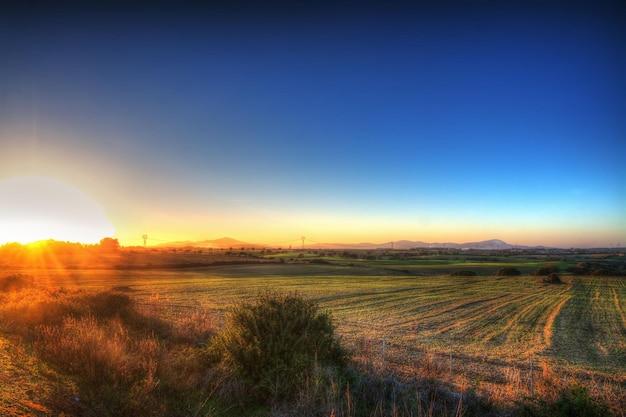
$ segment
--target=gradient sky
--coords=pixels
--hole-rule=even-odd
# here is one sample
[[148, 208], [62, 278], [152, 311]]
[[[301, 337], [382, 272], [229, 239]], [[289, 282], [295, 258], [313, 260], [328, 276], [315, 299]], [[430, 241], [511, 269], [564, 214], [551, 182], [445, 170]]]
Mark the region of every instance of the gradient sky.
[[304, 236], [315, 242], [385, 242], [399, 239], [464, 242], [498, 238], [514, 244], [577, 247], [626, 244], [626, 7], [623, 2], [603, 2], [586, 6], [497, 6], [497, 2], [446, 3], [442, 6], [298, 7], [243, 8], [121, 7], [53, 7], [0, 10], [0, 180], [29, 174], [53, 177], [83, 191], [101, 206], [123, 244], [140, 244], [142, 233], [161, 240], [203, 240], [227, 236], [254, 243], [284, 243]]

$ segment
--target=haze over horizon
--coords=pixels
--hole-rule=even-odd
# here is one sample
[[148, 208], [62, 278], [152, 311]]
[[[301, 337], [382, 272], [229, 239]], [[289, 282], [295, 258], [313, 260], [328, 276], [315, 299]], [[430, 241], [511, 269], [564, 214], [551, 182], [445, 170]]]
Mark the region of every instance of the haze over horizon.
[[[159, 3], [150, 7], [45, 5], [35, 9], [0, 6], [0, 181], [26, 176], [51, 177], [81, 191], [100, 207], [122, 245], [141, 244], [142, 234], [167, 241], [216, 239], [227, 235], [242, 241], [276, 243], [306, 237], [312, 241], [349, 243], [398, 241], [465, 242], [499, 239], [515, 245], [567, 247], [606, 247], [626, 244], [626, 44], [626, 5], [610, 1], [584, 5], [500, 4], [496, 2], [445, 2], [405, 6], [296, 6], [241, 9], [234, 7], [181, 7]], [[0, 189], [0, 204], [9, 205], [8, 197]]]
[[287, 241], [270, 243], [264, 242], [254, 242], [242, 241], [231, 237], [226, 236], [216, 239], [209, 239], [193, 241], [187, 240], [166, 242], [160, 241], [152, 242], [152, 247], [173, 248], [177, 247], [196, 248], [230, 248], [235, 249], [244, 248], [253, 249], [266, 248], [293, 249], [356, 249], [369, 250], [385, 248], [389, 249], [406, 250], [422, 248], [474, 249], [493, 250], [520, 249], [536, 249], [540, 248], [551, 249], [604, 249], [621, 250], [625, 247], [620, 243], [604, 247], [588, 247], [584, 248], [572, 247], [550, 247], [543, 245], [530, 246], [514, 244], [497, 239], [488, 239], [483, 241], [463, 242], [429, 242], [405, 240], [398, 240], [382, 242], [354, 242], [350, 243], [338, 242], [318, 242], [300, 238]]

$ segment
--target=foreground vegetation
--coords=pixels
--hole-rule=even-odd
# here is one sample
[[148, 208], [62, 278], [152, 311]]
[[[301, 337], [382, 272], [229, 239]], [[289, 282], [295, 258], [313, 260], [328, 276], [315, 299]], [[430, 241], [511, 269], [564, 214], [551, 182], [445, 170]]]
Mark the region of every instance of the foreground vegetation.
[[[332, 259], [308, 256], [309, 264], [287, 258], [285, 263], [222, 265], [192, 269], [89, 270], [46, 269], [11, 271], [0, 277], [0, 393], [0, 415], [120, 416], [125, 415], [184, 416], [252, 415], [389, 416], [507, 415], [516, 416], [568, 415], [626, 415], [626, 332], [626, 281], [619, 277], [562, 273], [581, 262], [578, 258], [560, 266], [560, 284], [547, 284], [538, 276], [527, 274], [545, 265], [487, 261], [494, 275], [481, 275], [480, 265], [473, 265], [474, 274], [417, 275], [417, 268], [398, 264], [339, 257]], [[335, 353], [327, 356], [316, 350], [282, 362], [278, 358], [301, 338], [308, 340], [303, 346], [316, 346], [293, 328], [315, 328]], [[275, 341], [269, 355], [243, 349], [259, 337], [243, 338], [241, 330], [244, 323], [267, 329], [263, 334], [298, 336], [281, 344]], [[295, 295], [289, 315], [280, 309], [267, 310], [267, 290], [275, 291], [279, 300]], [[524, 270], [521, 276], [494, 276], [504, 266]], [[261, 325], [251, 318], [256, 314], [273, 320]], [[281, 322], [280, 317], [300, 317], [299, 324]], [[468, 267], [450, 262], [445, 266], [454, 272]], [[316, 325], [304, 325], [303, 317], [319, 318]], [[250, 365], [240, 365], [247, 358], [258, 364], [256, 373]]]

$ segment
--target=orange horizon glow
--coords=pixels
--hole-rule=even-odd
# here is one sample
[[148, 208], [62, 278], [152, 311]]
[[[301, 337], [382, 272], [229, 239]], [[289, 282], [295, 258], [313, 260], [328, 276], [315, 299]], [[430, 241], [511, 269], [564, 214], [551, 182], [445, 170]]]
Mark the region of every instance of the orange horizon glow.
[[[404, 240], [430, 243], [465, 243], [499, 239], [516, 246], [545, 246], [562, 248], [619, 247], [625, 243], [620, 229], [610, 229], [598, 221], [595, 234], [591, 234], [585, 229], [533, 219], [498, 218], [488, 219], [477, 217], [472, 222], [448, 220], [456, 218], [456, 212], [443, 215], [413, 216], [409, 213], [397, 213], [397, 217], [385, 213], [340, 211], [336, 212], [313, 210], [303, 211], [242, 210], [234, 206], [223, 209], [211, 208], [210, 212], [190, 206], [176, 199], [169, 199], [154, 207], [147, 208], [132, 200], [127, 201], [128, 207], [120, 201], [109, 201], [108, 210], [114, 214], [109, 220], [101, 206], [81, 191], [63, 182], [40, 176], [24, 176], [0, 181], [0, 244], [11, 243], [29, 244], [50, 240], [88, 244], [96, 244], [106, 237], [117, 239], [121, 246], [145, 246], [141, 235], [148, 234], [147, 247], [170, 242], [215, 240], [226, 237], [251, 245], [279, 247], [301, 247], [301, 236], [306, 236], [305, 247], [316, 243], [331, 244], [351, 244], [370, 243], [380, 245]], [[536, 227], [528, 227], [528, 223], [536, 223]]]
[[[356, 245], [366, 243], [383, 246], [392, 243], [397, 243], [402, 241], [421, 242], [432, 244], [444, 244], [449, 243], [460, 244], [493, 240], [501, 240], [513, 246], [544, 246], [564, 249], [571, 248], [597, 248], [624, 247], [622, 243], [615, 240], [615, 243], [606, 243], [604, 239], [588, 240], [586, 245], [580, 245], [570, 244], [571, 239], [576, 240], [583, 237], [573, 234], [564, 236], [564, 241], [543, 239], [537, 237], [533, 240], [525, 240], [511, 239], [510, 236], [491, 235], [483, 236], [466, 236], [460, 235], [455, 238], [435, 238], [435, 236], [425, 236], [421, 238], [416, 238], [409, 236], [402, 236], [398, 238], [386, 238], [382, 236], [377, 239], [342, 238], [337, 236], [322, 240], [316, 240], [313, 235], [305, 236], [305, 249], [320, 244], [335, 244]], [[225, 233], [218, 236], [206, 236], [202, 235], [196, 236], [170, 235], [165, 238], [161, 234], [156, 237], [148, 237], [146, 247], [155, 247], [162, 244], [188, 242], [190, 246], [207, 241], [214, 241], [224, 239], [233, 239], [235, 247], [241, 244], [253, 246], [279, 247], [286, 248], [300, 248], [302, 244], [301, 236], [291, 237], [286, 236], [270, 238], [265, 237], [239, 236]], [[27, 242], [13, 241], [0, 241], [0, 246], [13, 244], [17, 244], [36, 249], [52, 243], [63, 243], [85, 245], [98, 245], [102, 239], [108, 238], [116, 240], [121, 247], [144, 247], [143, 239], [121, 239], [115, 236], [104, 236], [96, 242], [85, 242], [47, 238]]]

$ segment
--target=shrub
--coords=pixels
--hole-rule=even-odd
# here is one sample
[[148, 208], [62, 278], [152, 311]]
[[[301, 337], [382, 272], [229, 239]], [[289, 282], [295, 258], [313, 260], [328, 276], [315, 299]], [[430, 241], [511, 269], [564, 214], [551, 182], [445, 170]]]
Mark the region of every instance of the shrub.
[[465, 270], [461, 270], [459, 271], [455, 271], [451, 273], [451, 276], [477, 276], [477, 273], [473, 271]]
[[521, 275], [521, 273], [518, 269], [511, 267], [504, 267], [499, 270], [497, 275], [500, 276], [517, 276]]
[[584, 262], [580, 262], [575, 266], [571, 266], [567, 268], [567, 271], [575, 275], [584, 275], [588, 273], [589, 271], [589, 265]]
[[219, 345], [226, 361], [251, 389], [256, 400], [263, 400], [270, 402], [293, 399], [303, 387], [304, 382], [316, 366], [344, 366], [346, 355], [334, 335], [334, 328], [328, 314], [319, 313], [316, 305], [298, 295], [284, 295], [276, 293], [266, 293], [253, 302], [240, 304], [233, 309], [227, 327], [220, 336]]
[[551, 284], [559, 284], [563, 282], [561, 280], [557, 273], [552, 273], [550, 274], [542, 277], [541, 281], [542, 283]]
[[17, 274], [7, 276], [0, 279], [0, 292], [16, 291], [24, 288], [28, 288], [33, 286], [34, 280], [32, 276], [28, 275]]
[[546, 276], [551, 274], [560, 272], [560, 268], [558, 266], [554, 265], [546, 265], [536, 269], [533, 273], [533, 275], [538, 276]]

